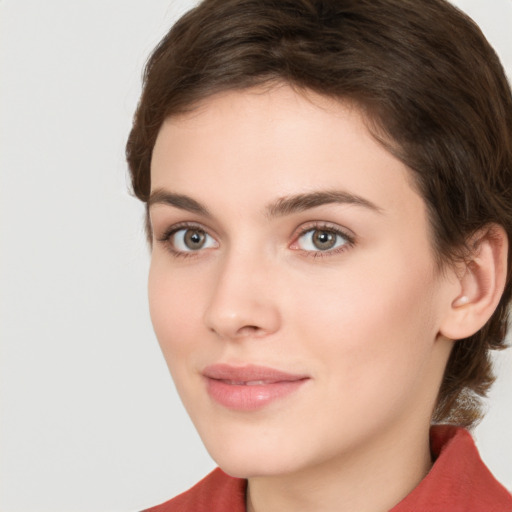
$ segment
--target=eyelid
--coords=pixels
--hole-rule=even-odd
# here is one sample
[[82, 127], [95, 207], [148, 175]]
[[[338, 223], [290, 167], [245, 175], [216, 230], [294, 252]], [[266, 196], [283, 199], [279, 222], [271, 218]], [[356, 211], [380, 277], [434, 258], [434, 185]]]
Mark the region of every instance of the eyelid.
[[[293, 250], [300, 251], [308, 255], [312, 255], [318, 257], [333, 255], [342, 252], [356, 244], [356, 236], [352, 231], [333, 223], [325, 221], [310, 221], [310, 222], [303, 224], [296, 229], [294, 234], [292, 237], [293, 241], [290, 245], [289, 248]], [[313, 230], [320, 230], [330, 231], [344, 238], [347, 242], [340, 247], [323, 251], [308, 251], [296, 246], [300, 237]]]
[[[351, 230], [334, 223], [326, 221], [311, 221], [301, 225], [297, 228], [292, 236], [292, 241], [288, 247], [293, 250], [301, 252], [305, 255], [319, 257], [335, 255], [352, 247], [356, 242], [356, 236]], [[310, 251], [302, 249], [296, 245], [300, 237], [312, 230], [321, 230], [330, 231], [344, 238], [347, 242], [339, 247], [327, 250]], [[173, 224], [169, 227], [158, 237], [154, 231], [156, 241], [165, 245], [167, 249], [175, 256], [189, 257], [198, 256], [204, 250], [190, 251], [180, 251], [173, 248], [169, 242], [170, 238], [177, 232], [183, 229], [198, 229], [214, 239], [216, 243], [216, 248], [220, 245], [217, 236], [208, 228], [198, 222], [184, 221]]]
[[199, 222], [191, 221], [180, 221], [173, 224], [164, 229], [160, 236], [156, 236], [156, 231], [155, 233], [155, 237], [157, 241], [164, 241], [168, 239], [172, 234], [182, 229], [195, 229], [203, 231], [217, 240], [217, 236], [213, 233], [211, 229], [205, 226]]
[[171, 252], [174, 256], [185, 257], [193, 257], [198, 255], [205, 250], [210, 249], [210, 248], [187, 251], [181, 251], [174, 248], [170, 242], [171, 237], [180, 230], [192, 229], [192, 230], [196, 229], [202, 231], [216, 242], [216, 247], [219, 247], [218, 237], [211, 233], [211, 230], [201, 224], [196, 222], [185, 221], [173, 224], [162, 232], [161, 236], [155, 236], [156, 241], [165, 245], [167, 250]]

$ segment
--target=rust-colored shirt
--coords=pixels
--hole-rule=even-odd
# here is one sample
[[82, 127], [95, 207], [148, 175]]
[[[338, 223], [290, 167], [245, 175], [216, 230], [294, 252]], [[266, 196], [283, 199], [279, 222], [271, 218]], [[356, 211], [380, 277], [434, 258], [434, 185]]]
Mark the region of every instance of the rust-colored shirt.
[[[431, 470], [415, 489], [389, 512], [512, 512], [512, 496], [493, 476], [481, 460], [471, 435], [465, 429], [449, 426], [436, 426], [431, 429], [431, 449], [435, 462]], [[217, 468], [191, 489], [165, 503], [149, 509], [144, 512], [246, 512], [245, 504], [246, 480], [230, 477]]]

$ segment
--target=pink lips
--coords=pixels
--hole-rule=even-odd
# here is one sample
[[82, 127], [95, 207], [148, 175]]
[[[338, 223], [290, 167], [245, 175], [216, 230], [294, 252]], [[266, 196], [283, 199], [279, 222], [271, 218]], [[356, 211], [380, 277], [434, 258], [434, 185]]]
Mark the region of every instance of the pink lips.
[[271, 368], [251, 365], [239, 367], [222, 364], [215, 364], [207, 367], [202, 371], [207, 383], [207, 390], [211, 398], [220, 404], [228, 408], [243, 411], [257, 410], [276, 400], [284, 397], [294, 392], [310, 378], [304, 375], [291, 374]]

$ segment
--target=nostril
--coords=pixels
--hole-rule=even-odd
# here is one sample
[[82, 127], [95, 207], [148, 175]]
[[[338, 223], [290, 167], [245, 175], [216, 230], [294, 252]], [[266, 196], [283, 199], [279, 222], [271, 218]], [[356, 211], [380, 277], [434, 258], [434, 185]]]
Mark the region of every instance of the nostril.
[[245, 335], [243, 334], [252, 335], [261, 330], [262, 329], [257, 326], [252, 325], [248, 325], [239, 329], [239, 335]]
[[[247, 325], [236, 329], [233, 331], [231, 337], [253, 336], [259, 332], [263, 332], [263, 329], [255, 325]], [[211, 327], [209, 331], [222, 335], [222, 333], [217, 331], [216, 327]], [[221, 329], [218, 330], [221, 331]]]

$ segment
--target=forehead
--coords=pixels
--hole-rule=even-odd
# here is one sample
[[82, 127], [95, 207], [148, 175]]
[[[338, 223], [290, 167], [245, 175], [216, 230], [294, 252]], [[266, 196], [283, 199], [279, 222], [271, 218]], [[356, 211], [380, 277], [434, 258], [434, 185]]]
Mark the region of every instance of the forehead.
[[325, 97], [310, 91], [297, 91], [286, 85], [225, 92], [206, 99], [191, 113], [167, 119], [161, 128], [154, 148], [151, 173], [152, 189], [169, 188], [174, 192], [190, 195], [203, 202], [234, 203], [246, 206], [253, 200], [258, 206], [280, 196], [335, 188], [366, 197], [384, 209], [399, 207], [403, 211], [408, 199], [423, 206], [423, 202], [410, 185], [410, 172], [403, 163], [388, 152], [371, 134], [361, 112], [354, 104]]

